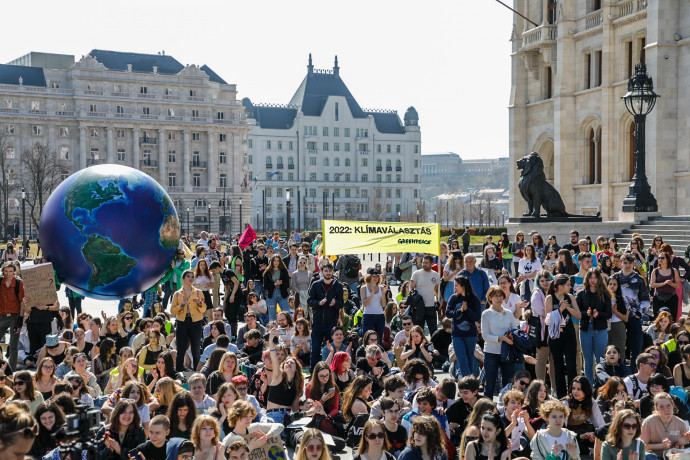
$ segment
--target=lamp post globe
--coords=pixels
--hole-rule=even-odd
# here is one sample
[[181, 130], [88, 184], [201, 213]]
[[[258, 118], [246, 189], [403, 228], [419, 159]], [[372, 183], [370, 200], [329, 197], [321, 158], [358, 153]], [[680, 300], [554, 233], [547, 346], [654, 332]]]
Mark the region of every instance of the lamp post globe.
[[646, 175], [645, 128], [646, 117], [653, 109], [659, 95], [654, 92], [652, 78], [647, 75], [644, 61], [639, 61], [635, 68], [635, 75], [629, 79], [627, 92], [622, 98], [628, 111], [634, 117], [634, 172], [629, 192], [623, 202], [623, 212], [658, 212], [657, 202], [652, 192]]

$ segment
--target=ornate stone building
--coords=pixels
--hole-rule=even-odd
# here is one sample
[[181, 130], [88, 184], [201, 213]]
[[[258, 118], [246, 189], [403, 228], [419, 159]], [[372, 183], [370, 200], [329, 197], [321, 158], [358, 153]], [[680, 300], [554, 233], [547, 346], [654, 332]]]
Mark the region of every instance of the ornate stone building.
[[310, 55], [306, 76], [287, 105], [255, 104], [248, 99], [243, 100], [251, 129], [248, 160], [253, 192], [253, 222], [259, 229], [284, 231], [287, 227], [287, 190], [290, 189], [290, 228], [320, 229], [323, 218], [394, 221], [414, 213], [420, 207], [421, 161], [421, 135], [418, 115], [413, 106], [408, 108], [402, 121], [396, 111], [362, 109], [341, 78], [337, 57], [332, 70], [314, 69]]
[[[31, 53], [0, 67], [0, 129], [11, 141], [8, 161], [13, 175], [18, 181], [22, 174], [20, 160], [22, 152], [38, 143], [48, 146], [65, 161], [70, 173], [94, 164], [113, 163], [125, 165], [145, 171], [165, 187], [175, 202], [183, 230], [209, 230], [216, 232], [238, 232], [244, 227], [239, 220], [239, 199], [244, 198], [248, 204], [252, 198], [249, 189], [242, 186], [247, 172], [247, 145], [249, 130], [241, 103], [236, 98], [236, 85], [227, 83], [208, 66], [184, 65], [164, 53], [153, 55], [97, 50], [93, 50], [75, 63], [73, 56]], [[18, 186], [12, 193], [19, 198], [21, 192]], [[248, 212], [242, 219], [246, 224], [250, 217]]]
[[669, 0], [514, 0], [513, 7], [534, 24], [515, 14], [512, 35], [512, 71], [510, 108], [511, 216], [523, 214], [527, 207], [517, 191], [519, 172], [514, 168], [515, 160], [535, 150], [544, 158], [546, 176], [561, 193], [569, 212], [584, 214], [602, 213], [603, 220], [618, 220], [633, 175], [633, 121], [620, 98], [626, 93], [628, 79], [634, 72], [636, 63], [641, 59], [646, 63], [648, 74], [654, 78], [655, 90], [662, 96], [646, 122], [647, 174], [662, 214], [690, 214], [690, 132], [687, 125], [690, 118], [690, 3]]

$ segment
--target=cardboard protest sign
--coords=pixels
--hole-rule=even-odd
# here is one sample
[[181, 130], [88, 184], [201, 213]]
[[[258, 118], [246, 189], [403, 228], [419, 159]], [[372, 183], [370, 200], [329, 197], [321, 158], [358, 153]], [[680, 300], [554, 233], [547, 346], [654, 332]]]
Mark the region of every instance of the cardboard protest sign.
[[[269, 437], [265, 445], [261, 447], [252, 450], [248, 456], [248, 460], [286, 460], [287, 458], [284, 448], [283, 442], [279, 434], [278, 436]], [[246, 442], [249, 446], [249, 442], [253, 439], [251, 436], [244, 436]]]
[[57, 301], [57, 295], [55, 287], [54, 273], [52, 263], [46, 263], [21, 268], [21, 277], [24, 284], [24, 293], [31, 298], [31, 306], [36, 305], [45, 305], [52, 304]]

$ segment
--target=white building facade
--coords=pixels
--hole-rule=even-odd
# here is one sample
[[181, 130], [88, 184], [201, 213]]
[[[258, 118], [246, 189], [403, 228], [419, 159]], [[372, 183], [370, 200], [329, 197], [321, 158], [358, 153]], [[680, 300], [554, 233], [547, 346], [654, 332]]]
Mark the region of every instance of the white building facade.
[[628, 78], [635, 73], [635, 66], [642, 58], [661, 98], [646, 122], [646, 173], [662, 214], [690, 214], [690, 91], [690, 3], [673, 0], [514, 0], [513, 7], [536, 25], [514, 14], [510, 114], [510, 216], [521, 215], [527, 208], [517, 189], [519, 173], [515, 168], [515, 161], [532, 151], [538, 152], [544, 160], [546, 177], [560, 191], [569, 212], [580, 214], [601, 213], [604, 220], [618, 220], [633, 176], [633, 120], [620, 97], [627, 92]]
[[[421, 137], [417, 113], [412, 106], [407, 110], [403, 123], [395, 111], [362, 110], [341, 79], [337, 59], [332, 70], [314, 70], [310, 56], [307, 74], [289, 104], [284, 106], [254, 104], [248, 99], [243, 100], [249, 122], [252, 126], [249, 138], [248, 161], [250, 184], [252, 188], [253, 225], [262, 230], [321, 229], [321, 219], [379, 220], [394, 221], [415, 211], [420, 204], [421, 164]], [[287, 226], [287, 194], [290, 190], [290, 222]]]
[[[38, 143], [49, 146], [64, 162], [69, 174], [92, 165], [110, 163], [126, 165], [148, 173], [166, 189], [175, 203], [184, 233], [206, 230], [223, 233], [239, 232], [250, 219], [249, 212], [240, 219], [240, 199], [251, 200], [249, 189], [242, 186], [247, 173], [247, 148], [249, 129], [241, 103], [236, 98], [236, 85], [227, 83], [207, 66], [183, 65], [170, 56], [94, 50], [77, 62], [70, 56], [32, 53], [0, 67], [0, 128], [10, 142], [11, 150], [7, 155], [12, 177], [18, 183], [22, 174], [20, 160], [23, 152]], [[21, 196], [20, 187], [15, 187], [11, 196]], [[41, 67], [49, 64], [59, 68]]]

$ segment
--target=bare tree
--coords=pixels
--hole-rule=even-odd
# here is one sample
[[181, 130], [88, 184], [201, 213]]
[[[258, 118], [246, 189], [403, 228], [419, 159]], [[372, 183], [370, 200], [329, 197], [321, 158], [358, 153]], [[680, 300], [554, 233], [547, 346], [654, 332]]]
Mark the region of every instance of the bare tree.
[[5, 239], [9, 233], [9, 219], [8, 215], [9, 207], [9, 196], [17, 186], [17, 182], [15, 179], [15, 172], [12, 166], [11, 161], [14, 156], [14, 147], [12, 142], [12, 138], [3, 129], [0, 133], [0, 194], [2, 198], [2, 203], [0, 204], [2, 211], [2, 225], [3, 239]]
[[391, 204], [389, 199], [383, 197], [383, 188], [374, 188], [374, 197], [369, 197], [369, 218], [374, 221], [384, 221], [388, 216], [390, 219], [391, 211]]
[[55, 151], [47, 145], [36, 143], [32, 149], [25, 149], [23, 153], [21, 162], [23, 170], [26, 175], [24, 181], [24, 186], [26, 190], [26, 202], [29, 207], [29, 211], [30, 218], [38, 229], [39, 224], [39, 220], [45, 204], [51, 193], [63, 179], [64, 174], [68, 173], [68, 168], [65, 160], [58, 158]]

